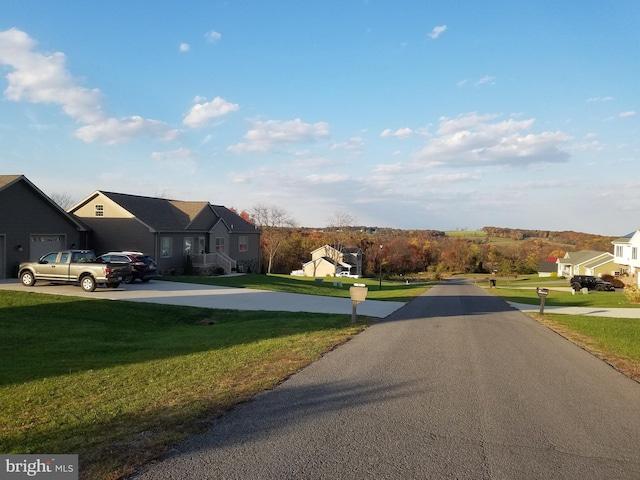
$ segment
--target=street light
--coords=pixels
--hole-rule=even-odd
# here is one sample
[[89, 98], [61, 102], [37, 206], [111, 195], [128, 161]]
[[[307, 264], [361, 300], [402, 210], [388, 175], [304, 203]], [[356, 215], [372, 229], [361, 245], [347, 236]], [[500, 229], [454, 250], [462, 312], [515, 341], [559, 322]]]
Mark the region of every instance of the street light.
[[383, 289], [382, 288], [382, 250], [383, 246], [384, 245], [380, 244], [379, 257], [379, 290]]

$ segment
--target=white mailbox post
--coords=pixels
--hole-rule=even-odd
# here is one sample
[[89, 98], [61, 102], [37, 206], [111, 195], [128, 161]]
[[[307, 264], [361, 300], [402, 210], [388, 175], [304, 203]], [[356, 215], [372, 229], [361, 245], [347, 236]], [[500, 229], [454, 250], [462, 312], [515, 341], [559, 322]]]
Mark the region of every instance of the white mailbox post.
[[368, 289], [365, 284], [354, 283], [350, 288], [350, 295], [352, 302], [352, 314], [351, 323], [356, 323], [357, 319], [357, 304], [365, 301], [367, 295]]

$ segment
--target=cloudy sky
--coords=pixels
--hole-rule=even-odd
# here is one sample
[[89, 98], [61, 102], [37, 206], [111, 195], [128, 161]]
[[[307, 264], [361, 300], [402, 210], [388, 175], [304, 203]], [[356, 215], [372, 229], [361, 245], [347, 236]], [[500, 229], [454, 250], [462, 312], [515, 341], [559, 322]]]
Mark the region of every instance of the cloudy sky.
[[85, 0], [0, 0], [0, 174], [24, 174], [46, 194], [64, 193], [78, 201], [96, 190], [209, 202], [247, 210], [260, 203], [285, 208], [302, 226], [321, 227], [337, 212], [349, 212], [358, 224], [409, 229], [474, 229], [486, 226], [577, 231], [619, 236], [640, 228], [640, 7], [638, 0], [612, 2], [488, 0], [448, 1], [316, 0], [100, 2]]

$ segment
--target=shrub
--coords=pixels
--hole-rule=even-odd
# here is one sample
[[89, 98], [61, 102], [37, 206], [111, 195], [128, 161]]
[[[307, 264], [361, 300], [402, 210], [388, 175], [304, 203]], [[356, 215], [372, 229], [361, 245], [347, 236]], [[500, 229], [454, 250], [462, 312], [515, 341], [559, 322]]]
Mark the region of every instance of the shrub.
[[605, 274], [603, 275], [602, 276], [602, 280], [605, 281], [610, 282], [614, 287], [619, 288], [624, 288], [626, 284], [619, 279], [611, 275]]
[[637, 285], [633, 284], [634, 285], [628, 285], [624, 290], [624, 291], [625, 296], [629, 302], [634, 303], [640, 303], [640, 289]]

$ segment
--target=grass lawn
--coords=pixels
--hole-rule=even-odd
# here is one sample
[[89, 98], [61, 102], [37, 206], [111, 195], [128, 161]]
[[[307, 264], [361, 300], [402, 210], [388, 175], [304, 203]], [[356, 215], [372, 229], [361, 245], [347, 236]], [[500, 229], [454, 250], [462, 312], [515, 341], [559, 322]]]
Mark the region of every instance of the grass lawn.
[[604, 360], [615, 368], [636, 381], [640, 382], [640, 319], [616, 318], [559, 314], [546, 314], [542, 316], [534, 313], [532, 316], [558, 333]]
[[[372, 300], [394, 301], [407, 302], [424, 292], [431, 284], [427, 282], [407, 284], [400, 282], [382, 281], [382, 290], [378, 280], [366, 278], [360, 279], [327, 277], [323, 279], [322, 283], [317, 283], [313, 277], [299, 277], [287, 275], [271, 275], [248, 274], [236, 276], [164, 276], [161, 280], [174, 281], [241, 288], [246, 288], [315, 295], [349, 298], [349, 287], [355, 283], [364, 284], [368, 287], [367, 299]], [[337, 281], [341, 282], [342, 288], [332, 285]]]
[[258, 392], [272, 387], [366, 327], [366, 323], [350, 324], [350, 316], [300, 313], [228, 311], [79, 298], [20, 292], [0, 291], [0, 453], [76, 453], [80, 455], [81, 478], [114, 478], [157, 455], [189, 433], [205, 427], [207, 422], [232, 406], [248, 399]]
[[[544, 304], [548, 306], [564, 306], [612, 308], [640, 308], [640, 304], [630, 303], [622, 292], [598, 292], [592, 291], [585, 295], [581, 293], [573, 294], [569, 291], [554, 290], [552, 285], [543, 285], [544, 288], [549, 288], [549, 293]], [[498, 288], [491, 288], [490, 292], [511, 302], [538, 305], [540, 300], [534, 287], [527, 289], [502, 287], [498, 286]]]

